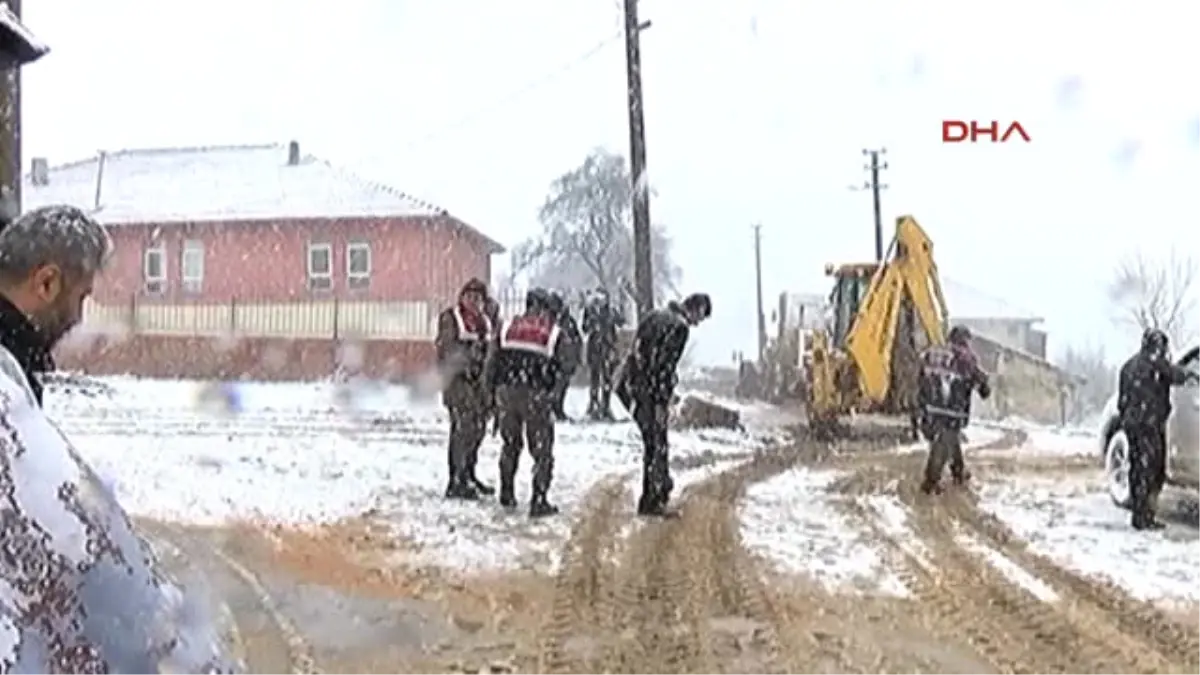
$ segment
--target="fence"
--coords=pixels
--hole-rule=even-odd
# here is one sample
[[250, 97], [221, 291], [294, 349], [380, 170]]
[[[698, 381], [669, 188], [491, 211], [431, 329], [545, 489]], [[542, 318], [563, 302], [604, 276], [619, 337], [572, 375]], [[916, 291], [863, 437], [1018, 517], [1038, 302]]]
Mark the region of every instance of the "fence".
[[99, 303], [90, 300], [84, 305], [83, 331], [188, 336], [226, 336], [306, 339], [330, 339], [431, 340], [434, 335], [437, 312], [433, 301], [423, 300], [397, 301], [360, 301], [332, 299], [273, 302], [234, 298], [223, 302], [151, 302], [134, 297], [126, 304]]

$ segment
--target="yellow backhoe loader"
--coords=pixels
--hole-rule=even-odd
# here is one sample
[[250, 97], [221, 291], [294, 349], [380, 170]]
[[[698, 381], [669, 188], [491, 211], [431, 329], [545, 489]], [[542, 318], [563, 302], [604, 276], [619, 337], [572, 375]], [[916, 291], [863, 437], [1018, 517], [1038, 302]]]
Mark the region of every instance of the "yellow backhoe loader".
[[839, 420], [852, 413], [878, 413], [913, 417], [916, 409], [918, 358], [921, 350], [930, 345], [945, 343], [947, 312], [930, 239], [913, 217], [904, 215], [896, 220], [896, 232], [882, 263], [827, 264], [825, 273], [835, 279], [830, 297], [831, 325], [812, 332], [805, 344], [805, 398], [811, 430], [828, 435], [840, 429]]

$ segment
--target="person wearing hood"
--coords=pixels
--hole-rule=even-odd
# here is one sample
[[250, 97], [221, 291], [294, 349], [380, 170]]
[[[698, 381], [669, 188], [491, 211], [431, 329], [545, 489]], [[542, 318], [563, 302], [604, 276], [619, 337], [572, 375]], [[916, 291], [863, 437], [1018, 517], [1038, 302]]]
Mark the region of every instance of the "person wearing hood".
[[1129, 443], [1129, 478], [1131, 502], [1131, 526], [1137, 530], [1160, 529], [1165, 526], [1157, 519], [1158, 498], [1166, 480], [1166, 425], [1172, 409], [1170, 387], [1180, 385], [1198, 376], [1171, 361], [1168, 336], [1162, 330], [1151, 328], [1144, 332], [1139, 351], [1122, 365], [1118, 379], [1118, 416]]
[[529, 515], [533, 519], [557, 514], [559, 509], [548, 501], [548, 491], [553, 477], [555, 432], [554, 419], [555, 389], [562, 376], [566, 337], [556, 320], [551, 296], [541, 289], [533, 289], [527, 294], [525, 312], [504, 324], [490, 348], [485, 367], [484, 383], [489, 397], [496, 401], [502, 445], [500, 464], [500, 504], [508, 510], [516, 507], [515, 478], [522, 446], [527, 446], [534, 463]]
[[642, 489], [638, 504], [638, 514], [648, 516], [670, 516], [667, 506], [673, 486], [669, 471], [668, 431], [669, 409], [677, 382], [677, 368], [685, 349], [691, 328], [711, 316], [712, 308], [711, 299], [707, 294], [695, 293], [680, 302], [671, 302], [667, 308], [650, 311], [638, 323], [633, 345], [618, 377], [616, 393], [620, 401], [632, 414], [643, 440], [643, 472]]
[[978, 360], [970, 345], [971, 334], [968, 328], [960, 325], [950, 329], [946, 344], [931, 346], [922, 353], [918, 378], [918, 427], [930, 444], [921, 490], [927, 494], [941, 493], [941, 480], [947, 460], [950, 464], [952, 478], [955, 484], [964, 485], [970, 476], [965, 466], [961, 442], [961, 430], [967, 426], [970, 418], [972, 394], [977, 391], [982, 398], [987, 399], [991, 392], [988, 375], [978, 364]]
[[494, 325], [487, 312], [488, 289], [483, 281], [473, 278], [463, 285], [455, 304], [440, 313], [435, 341], [436, 357], [443, 384], [442, 400], [449, 413], [450, 427], [448, 446], [448, 482], [445, 495], [448, 499], [475, 500], [494, 493], [494, 489], [477, 478], [476, 471], [478, 450], [486, 434], [490, 408], [482, 387], [483, 366], [489, 343], [494, 335]]
[[42, 410], [42, 374], [53, 369], [52, 349], [82, 317], [83, 305], [111, 252], [111, 242], [104, 228], [77, 207], [48, 205], [23, 214], [0, 232], [0, 428], [0, 494], [6, 495], [0, 533], [6, 555], [0, 556], [0, 672], [49, 673], [88, 673], [233, 672], [239, 667], [216, 626], [214, 607], [170, 581], [134, 528], [110, 487], [99, 478], [70, 440]]
[[569, 419], [565, 409], [565, 399], [572, 380], [578, 368], [582, 354], [582, 337], [577, 324], [561, 294], [551, 291], [549, 298], [551, 314], [561, 331], [562, 353], [559, 377], [554, 390], [554, 413], [557, 420], [564, 421]]

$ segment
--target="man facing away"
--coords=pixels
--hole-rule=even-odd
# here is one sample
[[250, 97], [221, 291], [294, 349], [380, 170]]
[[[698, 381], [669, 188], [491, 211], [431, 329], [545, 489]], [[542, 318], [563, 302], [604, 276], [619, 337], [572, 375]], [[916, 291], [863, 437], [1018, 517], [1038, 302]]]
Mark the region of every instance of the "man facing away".
[[922, 353], [919, 375], [918, 406], [918, 424], [922, 433], [930, 443], [930, 447], [921, 488], [927, 494], [941, 493], [941, 480], [945, 465], [949, 460], [953, 482], [964, 485], [970, 476], [965, 467], [960, 433], [969, 424], [972, 394], [977, 390], [983, 399], [990, 397], [990, 387], [987, 374], [979, 367], [977, 358], [970, 346], [971, 331], [963, 326], [955, 326], [949, 333], [946, 344], [931, 346]]
[[685, 349], [691, 327], [710, 317], [712, 309], [711, 300], [707, 294], [695, 293], [680, 302], [671, 302], [667, 308], [651, 311], [639, 321], [632, 349], [622, 368], [616, 392], [623, 405], [632, 412], [643, 441], [643, 472], [642, 491], [638, 504], [638, 514], [651, 516], [670, 516], [667, 507], [673, 486], [669, 471], [668, 430], [669, 409], [677, 382], [677, 367]]
[[547, 495], [553, 477], [555, 432], [554, 424], [555, 390], [561, 379], [565, 344], [563, 332], [556, 323], [551, 298], [540, 288], [527, 293], [525, 312], [506, 323], [493, 343], [486, 362], [484, 379], [487, 395], [495, 400], [499, 411], [499, 426], [502, 440], [500, 502], [507, 509], [516, 508], [515, 478], [522, 446], [526, 444], [533, 459], [532, 488], [529, 511], [531, 519], [558, 513], [558, 508], [549, 502]]
[[463, 286], [455, 303], [440, 314], [435, 342], [436, 356], [443, 383], [443, 402], [450, 416], [448, 451], [449, 476], [445, 496], [449, 499], [478, 500], [480, 496], [493, 494], [495, 489], [476, 478], [476, 467], [478, 450], [486, 434], [490, 406], [484, 397], [481, 381], [488, 344], [494, 333], [494, 327], [485, 306], [488, 296], [486, 283], [478, 279], [471, 279]]
[[574, 318], [562, 295], [556, 292], [550, 292], [550, 309], [552, 317], [561, 332], [560, 338], [562, 350], [562, 357], [559, 363], [561, 367], [553, 395], [554, 413], [557, 420], [566, 422], [569, 418], [565, 410], [565, 400], [572, 380], [578, 368], [581, 358], [582, 346], [582, 336]]
[[234, 666], [215, 630], [209, 609], [165, 579], [112, 492], [81, 457], [71, 442], [43, 413], [41, 374], [54, 367], [50, 350], [81, 319], [84, 300], [90, 295], [94, 279], [108, 257], [111, 244], [103, 228], [79, 209], [66, 206], [41, 207], [18, 218], [0, 233], [0, 496], [0, 628], [0, 672], [84, 672], [88, 673], [231, 672]]
[[585, 357], [590, 377], [588, 415], [593, 420], [612, 420], [610, 397], [612, 391], [617, 335], [617, 329], [625, 322], [612, 305], [607, 292], [601, 287], [589, 297], [585, 305], [583, 317], [583, 332], [586, 337], [586, 352]]
[[1165, 525], [1157, 520], [1158, 497], [1166, 481], [1167, 450], [1166, 445], [1166, 425], [1172, 409], [1170, 387], [1181, 385], [1197, 375], [1171, 362], [1168, 337], [1162, 330], [1152, 328], [1144, 332], [1139, 351], [1123, 364], [1119, 372], [1118, 385], [1118, 414], [1121, 428], [1126, 434], [1129, 446], [1131, 503], [1131, 526], [1139, 530], [1161, 529]]

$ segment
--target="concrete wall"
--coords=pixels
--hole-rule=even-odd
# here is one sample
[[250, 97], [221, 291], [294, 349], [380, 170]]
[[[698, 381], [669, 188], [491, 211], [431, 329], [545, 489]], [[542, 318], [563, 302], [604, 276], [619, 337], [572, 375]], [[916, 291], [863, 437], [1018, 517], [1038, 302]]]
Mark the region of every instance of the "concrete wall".
[[991, 376], [993, 395], [989, 401], [976, 400], [973, 411], [976, 415], [986, 418], [1002, 418], [1015, 416], [1046, 424], [1062, 424], [1066, 396], [1075, 383], [1071, 377], [1045, 360], [1011, 348], [987, 337], [976, 334], [972, 344], [980, 360], [980, 364]]

